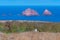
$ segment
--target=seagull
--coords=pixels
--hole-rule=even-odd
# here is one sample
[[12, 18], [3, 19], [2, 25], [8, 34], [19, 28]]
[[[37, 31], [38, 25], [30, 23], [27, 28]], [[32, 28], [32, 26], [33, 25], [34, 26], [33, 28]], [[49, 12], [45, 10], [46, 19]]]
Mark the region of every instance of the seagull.
[[36, 29], [33, 31], [37, 32], [39, 30]]

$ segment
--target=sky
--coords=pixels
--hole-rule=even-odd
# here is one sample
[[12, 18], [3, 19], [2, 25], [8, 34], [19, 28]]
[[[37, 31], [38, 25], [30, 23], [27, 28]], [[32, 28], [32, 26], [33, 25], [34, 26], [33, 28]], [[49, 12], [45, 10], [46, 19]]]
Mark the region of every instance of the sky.
[[60, 6], [60, 0], [0, 0], [0, 5], [53, 5], [51, 6], [55, 5], [56, 7], [56, 5]]

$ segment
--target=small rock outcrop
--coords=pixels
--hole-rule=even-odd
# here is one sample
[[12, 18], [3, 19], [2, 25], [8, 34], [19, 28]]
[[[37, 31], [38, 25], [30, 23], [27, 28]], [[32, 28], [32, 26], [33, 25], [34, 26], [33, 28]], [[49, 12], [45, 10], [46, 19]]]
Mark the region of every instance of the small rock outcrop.
[[52, 14], [49, 10], [45, 9], [46, 10], [42, 13], [45, 15], [51, 15]]

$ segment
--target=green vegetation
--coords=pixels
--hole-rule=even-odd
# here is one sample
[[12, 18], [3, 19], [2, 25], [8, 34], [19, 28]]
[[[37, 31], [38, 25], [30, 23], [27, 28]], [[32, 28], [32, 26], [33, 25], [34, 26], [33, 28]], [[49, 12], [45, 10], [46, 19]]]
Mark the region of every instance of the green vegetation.
[[60, 32], [60, 23], [48, 23], [36, 22], [22, 22], [12, 21], [12, 22], [0, 23], [0, 31], [3, 32], [9, 33], [14, 32], [23, 32], [30, 31], [34, 31], [35, 28], [37, 28], [39, 32]]

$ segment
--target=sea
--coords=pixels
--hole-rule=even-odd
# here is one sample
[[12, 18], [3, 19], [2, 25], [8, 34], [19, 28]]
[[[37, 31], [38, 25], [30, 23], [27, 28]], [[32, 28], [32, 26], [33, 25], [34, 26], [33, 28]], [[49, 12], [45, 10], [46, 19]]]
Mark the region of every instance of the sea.
[[[60, 6], [0, 6], [0, 20], [29, 20], [38, 21], [42, 21], [55, 22], [60, 22]], [[39, 16], [27, 16], [21, 15], [24, 10], [28, 9], [26, 8], [30, 8], [38, 12]], [[53, 14], [51, 15], [47, 15], [49, 16], [43, 15], [43, 13], [45, 9], [47, 9]], [[19, 13], [20, 15], [18, 15]]]

